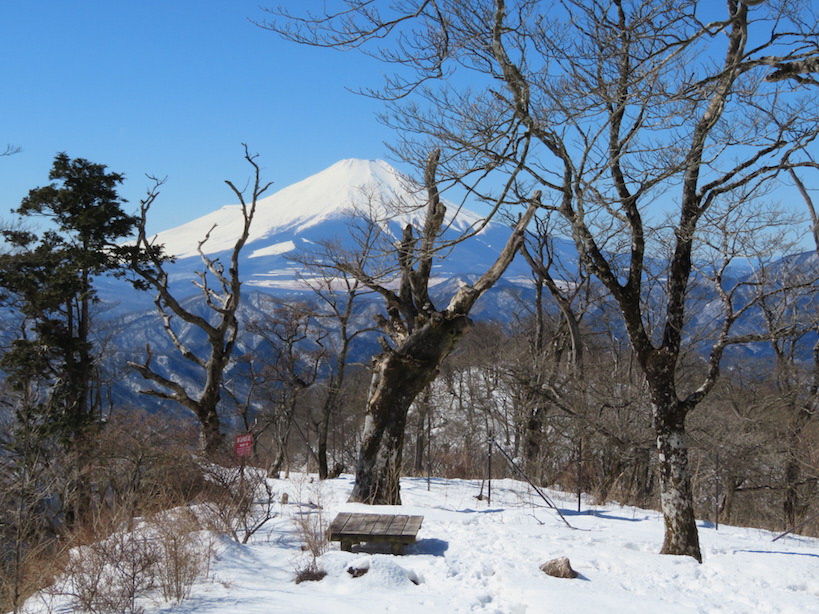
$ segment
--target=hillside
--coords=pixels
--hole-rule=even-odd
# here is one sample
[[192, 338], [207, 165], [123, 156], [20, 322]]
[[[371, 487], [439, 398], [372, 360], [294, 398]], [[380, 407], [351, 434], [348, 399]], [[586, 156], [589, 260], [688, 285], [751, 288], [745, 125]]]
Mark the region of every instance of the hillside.
[[[270, 480], [276, 498], [287, 491], [290, 503], [277, 507], [279, 515], [246, 545], [221, 540], [208, 578], [195, 583], [190, 598], [174, 606], [163, 603], [158, 593], [137, 602], [147, 613], [246, 614], [298, 613], [303, 614], [435, 613], [532, 614], [551, 612], [587, 614], [591, 612], [680, 614], [700, 612], [804, 614], [815, 610], [819, 599], [819, 540], [790, 535], [772, 543], [773, 534], [766, 531], [699, 523], [705, 561], [700, 565], [691, 558], [657, 555], [662, 533], [662, 517], [656, 512], [610, 504], [595, 506], [585, 501], [579, 514], [572, 496], [549, 491], [573, 528], [569, 528], [523, 483], [511, 480], [493, 480], [491, 502], [474, 498], [481, 489], [480, 481], [432, 479], [428, 490], [425, 478], [402, 480], [404, 506], [377, 508], [345, 503], [352, 481], [349, 475], [321, 483], [296, 475], [292, 480]], [[343, 553], [335, 543], [318, 561], [328, 575], [321, 581], [294, 584], [295, 570], [304, 566], [306, 558], [294, 520], [307, 515], [327, 522], [340, 510], [424, 515], [418, 543], [403, 556], [363, 552]], [[566, 555], [579, 575], [577, 579], [553, 579], [537, 569], [544, 561]], [[30, 599], [26, 612], [69, 612], [72, 598], [52, 595]], [[367, 574], [355, 579], [345, 571], [349, 566], [370, 567]]]

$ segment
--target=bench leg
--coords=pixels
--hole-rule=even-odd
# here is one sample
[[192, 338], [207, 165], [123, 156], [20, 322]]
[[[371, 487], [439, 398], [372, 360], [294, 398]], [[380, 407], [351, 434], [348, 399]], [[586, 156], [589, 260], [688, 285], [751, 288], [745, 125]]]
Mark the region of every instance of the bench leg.
[[349, 552], [353, 551], [352, 550], [352, 541], [346, 540], [341, 540], [341, 550]]
[[402, 555], [403, 553], [403, 548], [404, 548], [403, 544], [397, 542], [393, 542], [391, 545], [392, 549], [392, 554], [395, 555]]

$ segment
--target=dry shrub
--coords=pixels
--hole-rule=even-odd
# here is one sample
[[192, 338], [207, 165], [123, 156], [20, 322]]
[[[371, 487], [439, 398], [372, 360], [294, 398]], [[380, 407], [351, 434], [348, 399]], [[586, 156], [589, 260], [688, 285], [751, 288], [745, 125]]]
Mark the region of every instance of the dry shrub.
[[210, 562], [214, 554], [214, 543], [208, 534], [202, 531], [197, 518], [189, 509], [181, 508], [158, 514], [150, 520], [151, 530], [158, 542], [162, 555], [158, 561], [156, 568], [157, 582], [166, 601], [179, 602], [188, 597], [194, 583], [200, 579], [207, 578], [209, 574]]
[[321, 581], [328, 573], [324, 570], [319, 568], [315, 562], [302, 569], [298, 570], [295, 577], [295, 583], [298, 584], [307, 581]]
[[252, 536], [268, 522], [278, 515], [275, 509], [278, 496], [267, 479], [265, 469], [243, 465], [230, 467], [222, 465], [212, 464], [204, 468], [206, 478], [211, 485], [207, 493], [207, 498], [202, 507], [204, 513], [202, 520], [207, 528], [229, 536], [238, 543], [246, 544]]
[[139, 613], [143, 610], [136, 601], [156, 587], [156, 567], [161, 555], [158, 544], [142, 532], [130, 531], [119, 531], [100, 541], [78, 547], [71, 552], [62, 584], [57, 590], [74, 598], [74, 609], [95, 613]]
[[[90, 437], [76, 444], [71, 454], [62, 456], [59, 463], [13, 465], [11, 455], [1, 456], [0, 495], [0, 580], [0, 611], [20, 608], [27, 597], [47, 587], [56, 600], [70, 593], [77, 607], [92, 611], [138, 611], [135, 599], [155, 585], [167, 599], [177, 601], [188, 594], [190, 584], [208, 567], [211, 547], [193, 534], [199, 529], [181, 526], [178, 514], [172, 517], [174, 526], [166, 526], [169, 517], [155, 514], [207, 497], [212, 485], [206, 480], [198, 460], [196, 430], [178, 422], [134, 410], [117, 415]], [[149, 534], [135, 530], [138, 517], [152, 514], [163, 522], [150, 523]], [[55, 576], [64, 578], [55, 584]]]
[[54, 539], [44, 542], [33, 544], [26, 544], [26, 549], [22, 552], [17, 560], [11, 553], [7, 553], [10, 558], [4, 561], [0, 571], [0, 611], [19, 611], [23, 604], [32, 594], [53, 583], [62, 572], [66, 561], [67, 554]]
[[208, 487], [197, 459], [197, 432], [189, 425], [160, 416], [134, 411], [111, 419], [94, 442], [92, 469], [88, 477], [100, 503], [112, 507], [126, 507], [135, 515], [183, 505], [200, 497]]
[[178, 508], [155, 514], [144, 520], [136, 520], [126, 515], [113, 515], [72, 534], [72, 542], [78, 545], [71, 551], [61, 579], [52, 589], [53, 593], [71, 597], [73, 609], [95, 613], [138, 613], [144, 611], [138, 601], [159, 590], [166, 601], [179, 602], [189, 596], [192, 586], [197, 580], [208, 576], [210, 561], [213, 555], [213, 543], [202, 530], [194, 514], [185, 508]]
[[297, 507], [292, 519], [296, 527], [296, 531], [302, 542], [302, 550], [310, 556], [302, 560], [296, 569], [295, 583], [321, 580], [327, 573], [319, 567], [317, 559], [327, 551], [330, 544], [326, 534], [328, 524], [324, 512], [325, 495], [322, 481], [312, 482], [303, 479], [295, 483], [296, 489]]

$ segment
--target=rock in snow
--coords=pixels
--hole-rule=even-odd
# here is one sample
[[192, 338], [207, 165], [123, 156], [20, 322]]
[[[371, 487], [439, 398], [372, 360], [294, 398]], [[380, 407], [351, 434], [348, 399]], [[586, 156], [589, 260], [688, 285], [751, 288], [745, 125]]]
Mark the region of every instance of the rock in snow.
[[566, 557], [560, 557], [548, 561], [544, 563], [539, 568], [548, 575], [559, 578], [577, 578], [579, 574], [571, 567], [570, 560]]

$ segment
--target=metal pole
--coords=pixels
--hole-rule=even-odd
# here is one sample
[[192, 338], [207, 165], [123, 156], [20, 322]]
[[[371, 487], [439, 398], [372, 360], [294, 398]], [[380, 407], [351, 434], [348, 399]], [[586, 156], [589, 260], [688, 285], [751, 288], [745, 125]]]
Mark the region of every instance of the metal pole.
[[715, 456], [715, 488], [714, 511], [714, 518], [715, 530], [719, 530], [720, 501], [720, 466], [719, 451], [716, 451]]
[[517, 465], [509, 454], [496, 442], [492, 441], [512, 468], [521, 476], [548, 505], [550, 507], [556, 512], [568, 527], [574, 529], [568, 522], [558, 508], [532, 480]]
[[771, 542], [774, 542], [781, 538], [790, 534], [794, 532], [806, 524], [810, 522], [815, 519], [819, 518], [819, 514], [814, 514], [788, 530], [774, 538]]
[[431, 487], [431, 474], [432, 470], [431, 457], [431, 441], [432, 411], [431, 407], [427, 407], [427, 442], [426, 440], [427, 447], [427, 490], [430, 491]]

